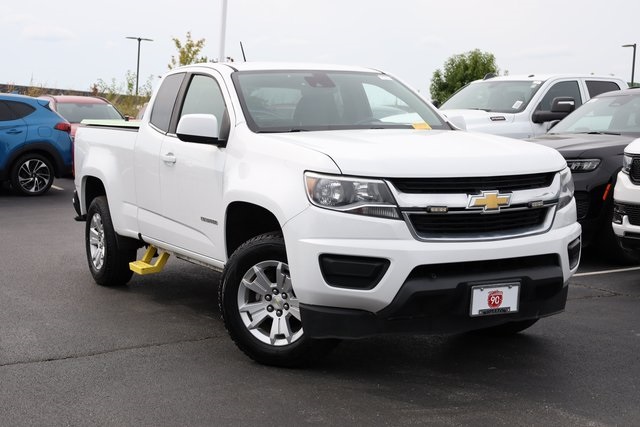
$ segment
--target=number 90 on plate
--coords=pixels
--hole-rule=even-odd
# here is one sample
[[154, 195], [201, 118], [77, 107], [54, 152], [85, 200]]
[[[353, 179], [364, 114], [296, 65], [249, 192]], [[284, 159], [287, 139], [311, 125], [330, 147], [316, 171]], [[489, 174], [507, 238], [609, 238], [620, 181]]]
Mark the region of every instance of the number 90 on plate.
[[470, 314], [471, 317], [501, 314], [505, 314], [518, 312], [519, 306], [519, 300], [520, 282], [509, 282], [507, 283], [502, 283], [479, 285], [472, 287]]

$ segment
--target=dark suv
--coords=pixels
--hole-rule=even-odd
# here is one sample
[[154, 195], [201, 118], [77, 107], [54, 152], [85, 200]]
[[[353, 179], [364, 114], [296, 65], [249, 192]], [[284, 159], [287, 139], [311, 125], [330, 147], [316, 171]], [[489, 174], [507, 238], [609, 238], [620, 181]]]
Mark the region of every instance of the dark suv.
[[582, 226], [583, 245], [597, 249], [604, 255], [614, 261], [640, 262], [639, 253], [628, 251], [619, 246], [612, 229], [611, 222], [613, 211], [613, 191], [618, 173], [622, 167], [624, 148], [635, 139], [640, 137], [640, 88], [635, 88], [604, 93], [593, 98], [561, 121], [545, 135], [531, 140], [556, 149], [564, 156], [572, 172], [574, 184], [578, 220]]
[[43, 194], [51, 187], [54, 177], [70, 175], [72, 166], [72, 153], [70, 133], [71, 125], [58, 114], [50, 109], [48, 101], [20, 95], [0, 94], [0, 181], [10, 181], [12, 187], [17, 193], [28, 196], [35, 196]]

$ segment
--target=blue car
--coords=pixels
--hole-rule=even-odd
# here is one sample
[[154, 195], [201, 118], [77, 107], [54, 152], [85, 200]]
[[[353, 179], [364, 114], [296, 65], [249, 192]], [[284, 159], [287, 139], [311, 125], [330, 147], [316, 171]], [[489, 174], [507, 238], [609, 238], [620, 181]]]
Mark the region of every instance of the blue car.
[[72, 144], [70, 134], [71, 126], [67, 121], [49, 108], [49, 101], [26, 96], [10, 94], [0, 94], [0, 182], [9, 181], [14, 191], [22, 195], [29, 196], [41, 195], [48, 191], [55, 177], [70, 175], [72, 171]]

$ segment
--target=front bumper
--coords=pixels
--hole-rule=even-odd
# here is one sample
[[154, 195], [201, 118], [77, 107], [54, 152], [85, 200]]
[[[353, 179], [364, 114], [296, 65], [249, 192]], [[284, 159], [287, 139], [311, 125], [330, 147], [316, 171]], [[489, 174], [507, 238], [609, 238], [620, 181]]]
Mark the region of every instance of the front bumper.
[[[305, 330], [310, 336], [351, 338], [387, 332], [424, 332], [429, 333], [458, 332], [500, 324], [510, 321], [535, 318], [562, 311], [565, 305], [568, 280], [576, 270], [580, 254], [580, 225], [575, 222], [575, 206], [574, 202], [557, 213], [553, 227], [545, 233], [501, 240], [440, 242], [417, 241], [411, 234], [405, 222], [345, 214], [312, 207], [291, 220], [283, 228], [292, 280], [300, 306]], [[499, 283], [517, 280], [521, 285], [521, 305], [518, 313], [471, 318], [469, 314], [470, 287], [480, 283]], [[369, 271], [375, 280], [374, 286], [342, 286], [324, 272], [320, 260], [328, 255], [338, 258], [358, 257], [360, 271]], [[367, 267], [366, 260], [388, 261], [380, 278], [373, 262]]]
[[[564, 284], [559, 257], [555, 255], [540, 255], [536, 256], [492, 261], [418, 266], [409, 276], [390, 305], [376, 313], [370, 311], [317, 306], [301, 304], [301, 313], [306, 334], [318, 338], [356, 338], [386, 333], [455, 333], [494, 326], [505, 322], [538, 318], [560, 312], [565, 308], [568, 287]], [[520, 282], [520, 307], [517, 313], [475, 317], [470, 316], [472, 286], [508, 282]]]
[[[619, 172], [614, 192], [614, 212], [618, 210], [615, 205], [623, 205], [629, 207], [635, 207], [635, 211], [640, 209], [640, 186], [632, 183], [628, 175], [622, 172]], [[622, 215], [617, 215], [614, 213], [614, 221], [611, 225], [615, 234], [620, 239], [620, 243], [626, 248], [631, 249], [640, 249], [640, 225], [632, 223], [630, 216], [626, 214]]]

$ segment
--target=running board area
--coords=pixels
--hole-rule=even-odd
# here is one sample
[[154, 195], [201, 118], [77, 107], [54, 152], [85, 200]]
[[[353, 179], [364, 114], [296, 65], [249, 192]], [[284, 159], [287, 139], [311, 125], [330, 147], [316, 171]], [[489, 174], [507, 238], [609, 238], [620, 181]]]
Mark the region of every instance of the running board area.
[[144, 275], [156, 273], [162, 271], [170, 255], [166, 252], [163, 252], [158, 255], [158, 259], [152, 265], [151, 262], [152, 258], [158, 253], [157, 248], [151, 245], [149, 245], [142, 259], [129, 263], [130, 270], [139, 275]]

